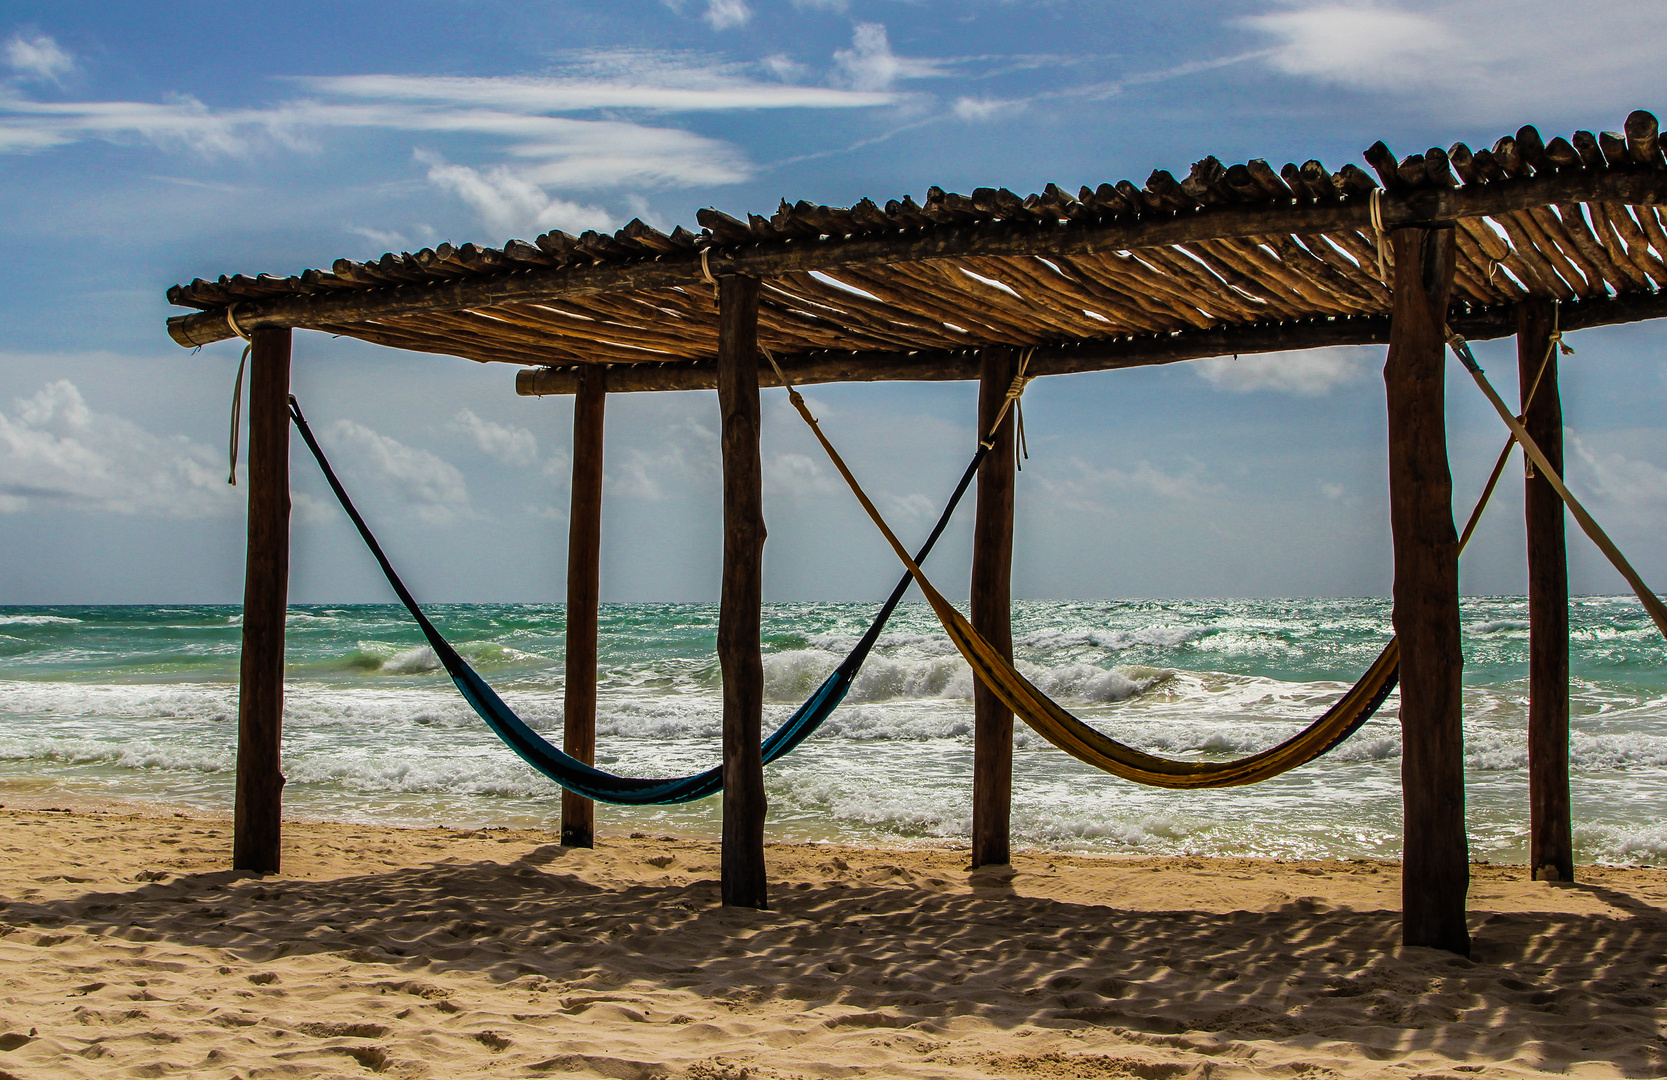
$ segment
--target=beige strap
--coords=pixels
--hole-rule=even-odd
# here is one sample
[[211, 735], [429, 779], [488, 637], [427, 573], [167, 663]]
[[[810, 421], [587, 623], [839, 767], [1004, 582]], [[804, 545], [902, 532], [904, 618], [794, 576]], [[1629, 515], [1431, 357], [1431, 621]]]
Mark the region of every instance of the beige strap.
[[712, 274], [709, 265], [709, 248], [701, 248], [700, 253], [700, 267], [703, 279], [712, 286], [714, 303], [716, 306], [719, 302], [719, 282]]
[[226, 317], [228, 325], [235, 335], [248, 343], [252, 340], [249, 335], [238, 324], [235, 317], [235, 309], [237, 305], [235, 302], [226, 307]]
[[[1519, 418], [1514, 416], [1487, 379], [1471, 352], [1465, 339], [1455, 333], [1449, 333], [1448, 344], [1511, 431], [1514, 438], [1564, 502], [1585, 533], [1623, 576], [1663, 635], [1667, 638], [1667, 605], [1654, 593], [1580, 502], [1574, 497]], [[1560, 334], [1553, 346], [1560, 345]]]

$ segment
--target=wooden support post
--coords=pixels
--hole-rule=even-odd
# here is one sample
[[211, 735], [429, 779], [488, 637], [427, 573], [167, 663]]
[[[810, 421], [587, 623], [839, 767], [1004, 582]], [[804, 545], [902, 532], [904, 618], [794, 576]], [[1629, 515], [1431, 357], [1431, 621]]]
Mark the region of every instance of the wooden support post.
[[724, 553], [718, 643], [723, 690], [723, 809], [721, 888], [723, 905], [764, 909], [768, 907], [763, 837], [767, 809], [761, 750], [763, 679], [761, 628], [762, 557], [766, 534], [763, 516], [757, 333], [760, 288], [757, 279], [730, 274], [720, 279], [718, 374], [724, 497]]
[[[973, 627], [1010, 660], [1012, 655], [1010, 604], [1015, 471], [1014, 418], [1010, 410], [978, 472], [969, 611]], [[975, 729], [971, 866], [1009, 864], [1013, 715], [982, 682], [974, 680]], [[1016, 352], [1003, 346], [982, 349], [977, 438], [986, 438], [1000, 413], [1015, 370]]]
[[233, 869], [269, 873], [280, 870], [282, 773], [281, 748], [289, 544], [289, 389], [292, 332], [283, 328], [261, 328], [252, 333], [248, 414], [248, 513], [245, 598], [243, 612], [233, 854]]
[[1404, 824], [1403, 883], [1403, 943], [1430, 946], [1469, 955], [1465, 908], [1469, 877], [1465, 826], [1457, 542], [1451, 508], [1452, 488], [1445, 441], [1444, 390], [1447, 309], [1456, 265], [1453, 228], [1401, 228], [1390, 233], [1394, 256], [1392, 332], [1385, 369], [1388, 411], [1390, 512], [1394, 550], [1393, 625], [1399, 637]]
[[[597, 652], [606, 379], [606, 368], [598, 365], [582, 368], [574, 403], [572, 483], [571, 487], [566, 616], [564, 715], [564, 751], [587, 764], [594, 764], [596, 745]], [[562, 790], [561, 846], [589, 848], [594, 847], [595, 802], [569, 791]]]
[[[1525, 482], [1530, 638], [1530, 700], [1528, 724], [1530, 825], [1530, 875], [1537, 881], [1574, 881], [1569, 772], [1569, 637], [1568, 592], [1563, 503], [1544, 476], [1530, 475]], [[1558, 380], [1558, 358], [1551, 342], [1555, 311], [1550, 300], [1529, 300], [1518, 305], [1518, 361], [1522, 399], [1526, 401], [1537, 378], [1539, 386], [1526, 410], [1524, 426], [1559, 473], [1563, 473], [1563, 427]]]

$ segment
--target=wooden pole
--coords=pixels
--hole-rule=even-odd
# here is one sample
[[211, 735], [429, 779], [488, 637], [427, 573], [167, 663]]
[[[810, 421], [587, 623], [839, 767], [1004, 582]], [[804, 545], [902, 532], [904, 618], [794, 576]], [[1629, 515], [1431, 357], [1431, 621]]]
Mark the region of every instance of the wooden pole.
[[723, 689], [723, 809], [721, 889], [723, 905], [765, 909], [768, 905], [763, 839], [767, 803], [763, 780], [761, 744], [763, 677], [760, 639], [762, 560], [766, 531], [763, 516], [757, 333], [760, 286], [756, 279], [731, 274], [720, 279], [718, 380], [724, 493], [724, 553], [718, 643]]
[[1451, 509], [1452, 487], [1445, 442], [1444, 393], [1446, 313], [1456, 264], [1453, 229], [1406, 228], [1393, 230], [1393, 326], [1385, 370], [1388, 412], [1390, 513], [1394, 548], [1393, 625], [1399, 638], [1404, 822], [1403, 885], [1403, 943], [1470, 953], [1465, 911], [1468, 882], [1468, 848], [1465, 830], [1457, 544]]
[[233, 858], [233, 869], [272, 874], [280, 869], [282, 772], [281, 747], [289, 543], [289, 418], [288, 404], [292, 333], [286, 328], [257, 329], [252, 333], [248, 417], [248, 513], [245, 598], [243, 612]]
[[[1530, 873], [1536, 881], [1574, 881], [1569, 772], [1569, 624], [1564, 505], [1545, 477], [1532, 473], [1525, 479], [1525, 509], [1529, 579], [1530, 653], [1530, 700], [1528, 724], [1530, 828]], [[1558, 380], [1558, 358], [1550, 340], [1555, 316], [1552, 301], [1535, 299], [1518, 306], [1518, 361], [1522, 399], [1526, 401], [1538, 377], [1538, 386], [1526, 411], [1524, 426], [1560, 475], [1563, 471], [1562, 418]]]
[[[604, 441], [604, 421], [607, 369], [598, 365], [581, 371], [574, 403], [573, 450], [566, 612], [564, 719], [564, 751], [587, 764], [594, 764], [596, 745], [597, 651]], [[595, 807], [594, 801], [564, 789], [562, 796], [561, 846], [589, 848], [594, 847]]]
[[[1015, 469], [1014, 448], [1014, 418], [1010, 409], [995, 436], [994, 446], [979, 467], [971, 578], [970, 613], [973, 626], [1010, 660], [1012, 655], [1010, 608]], [[1010, 809], [1012, 778], [1013, 715], [982, 682], [974, 680], [975, 729], [971, 866], [1002, 865], [1010, 862]], [[986, 438], [1003, 406], [1015, 370], [1016, 354], [1011, 348], [991, 347], [982, 350], [977, 438]]]

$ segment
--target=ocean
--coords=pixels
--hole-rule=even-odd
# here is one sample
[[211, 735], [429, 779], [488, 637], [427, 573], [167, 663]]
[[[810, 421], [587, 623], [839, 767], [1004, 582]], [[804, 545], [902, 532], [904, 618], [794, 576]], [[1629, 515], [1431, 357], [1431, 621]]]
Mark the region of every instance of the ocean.
[[[30, 805], [116, 803], [223, 813], [232, 807], [240, 614], [234, 606], [0, 607], [0, 800]], [[1280, 741], [1322, 712], [1374, 658], [1391, 633], [1384, 599], [1021, 601], [1013, 609], [1018, 666], [1044, 690], [1117, 738], [1157, 754], [1214, 759], [1240, 756]], [[461, 827], [559, 827], [559, 791], [499, 744], [462, 701], [401, 608], [372, 605], [291, 608], [285, 730], [286, 813], [308, 819]], [[1378, 716], [1326, 758], [1254, 787], [1192, 793], [1143, 788], [1092, 770], [1017, 726], [1012, 833], [1019, 848], [1088, 852], [1350, 858], [1398, 856], [1400, 824], [1398, 697], [1392, 696]], [[972, 678], [924, 604], [903, 605], [842, 706], [808, 743], [766, 771], [772, 838], [882, 845], [954, 844], [970, 835]], [[1653, 864], [1667, 859], [1667, 647], [1634, 599], [1593, 597], [1572, 602], [1573, 803], [1578, 861]], [[716, 763], [721, 729], [715, 605], [605, 605], [600, 618], [599, 765], [620, 773], [674, 776]], [[1473, 857], [1504, 863], [1526, 860], [1526, 602], [1520, 598], [1480, 598], [1463, 602], [1467, 803]], [[433, 606], [431, 617], [522, 717], [560, 744], [564, 610], [558, 604]], [[836, 665], [866, 626], [877, 604], [784, 602], [765, 607], [766, 730], [782, 720]], [[716, 835], [718, 798], [672, 808], [598, 807], [598, 831]]]

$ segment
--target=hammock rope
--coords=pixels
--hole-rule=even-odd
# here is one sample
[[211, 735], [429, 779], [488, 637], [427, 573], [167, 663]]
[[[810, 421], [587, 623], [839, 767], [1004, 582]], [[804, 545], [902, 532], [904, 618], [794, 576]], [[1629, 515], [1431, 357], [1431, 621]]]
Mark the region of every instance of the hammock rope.
[[[403, 605], [409, 612], [464, 698], [490, 729], [532, 768], [568, 790], [593, 800], [626, 805], [662, 805], [687, 802], [713, 795], [722, 789], [722, 765], [683, 777], [647, 778], [619, 776], [590, 766], [553, 745], [522, 721], [436, 629], [405, 585], [339, 481], [293, 394], [288, 400], [290, 417], [333, 491]], [[857, 645], [812, 695], [761, 745], [765, 764], [786, 755], [812, 735], [841, 702], [911, 582], [913, 574], [904, 574]], [[989, 449], [980, 446], [967, 467], [939, 519], [913, 563], [923, 562], [943, 533]]]
[[[791, 401], [869, 516], [911, 574], [960, 653], [976, 674], [1007, 708], [1055, 746], [1090, 765], [1136, 783], [1172, 789], [1218, 788], [1258, 783], [1317, 759], [1354, 734], [1377, 710], [1397, 684], [1399, 640], [1393, 637], [1359, 681], [1334, 705], [1302, 731], [1274, 747], [1233, 761], [1209, 762], [1163, 758], [1121, 743], [1077, 718], [1032, 684], [935, 589], [906, 551], [821, 428], [800, 395], [776, 368]], [[1494, 490], [1504, 459], [1503, 454], [1469, 519], [1460, 547], [1469, 539]], [[1530, 390], [1529, 401], [1539, 384], [1538, 376]]]
[[[1560, 475], [1527, 430], [1522, 419], [1513, 415], [1485, 375], [1464, 337], [1449, 331], [1448, 345], [1509, 429], [1513, 441], [1521, 445], [1525, 455], [1563, 501], [1581, 528], [1626, 580], [1663, 636], [1667, 638], [1667, 606], [1649, 587], [1597, 522], [1565, 485]], [[1547, 361], [1562, 339], [1559, 331], [1548, 348]], [[1542, 374], [1547, 363], [1542, 363]]]

